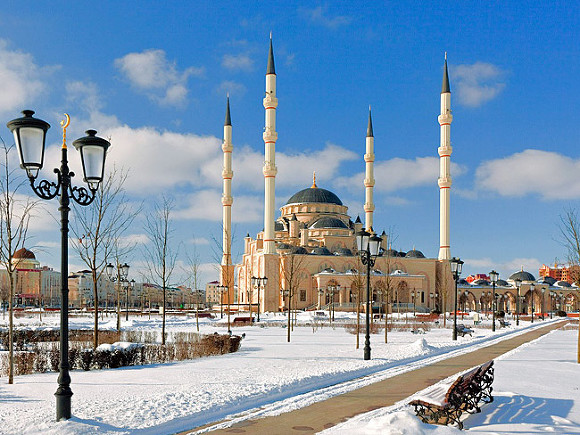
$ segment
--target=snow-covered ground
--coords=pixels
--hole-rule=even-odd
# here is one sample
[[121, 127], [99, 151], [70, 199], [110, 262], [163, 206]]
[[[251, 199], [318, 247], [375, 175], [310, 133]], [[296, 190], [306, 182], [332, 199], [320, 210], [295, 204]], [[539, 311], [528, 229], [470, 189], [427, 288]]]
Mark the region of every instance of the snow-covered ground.
[[491, 404], [483, 405], [481, 413], [470, 416], [465, 421], [464, 431], [451, 427], [444, 427], [423, 424], [414, 414], [411, 407], [405, 405], [413, 398], [408, 398], [396, 405], [360, 415], [321, 433], [325, 435], [393, 435], [397, 434], [428, 435], [460, 434], [466, 431], [481, 434], [580, 434], [580, 366], [577, 362], [577, 330], [557, 330], [495, 359], [494, 400]]
[[[251, 417], [279, 414], [453, 355], [465, 353], [533, 326], [522, 321], [519, 329], [498, 330], [493, 336], [490, 328], [476, 327], [474, 335], [452, 342], [450, 329], [434, 328], [425, 334], [415, 335], [408, 332], [392, 332], [386, 345], [382, 333], [371, 336], [372, 361], [362, 360], [363, 335], [360, 349], [355, 349], [355, 337], [340, 327], [301, 326], [294, 329], [291, 343], [286, 343], [285, 317], [266, 315], [261, 318], [268, 324], [234, 328], [234, 334], [247, 334], [238, 353], [170, 364], [87, 372], [72, 371], [73, 418], [66, 422], [54, 423], [56, 374], [50, 373], [15, 377], [15, 385], [9, 385], [0, 377], [0, 433], [84, 434], [95, 433], [129, 433], [160, 434], [171, 433], [226, 419], [235, 422]], [[503, 386], [502, 379], [509, 380], [509, 374], [502, 375], [498, 361], [494, 386], [500, 397], [481, 414], [470, 418], [465, 427], [489, 428], [489, 424], [521, 425], [527, 421], [539, 427], [543, 420], [536, 416], [493, 414], [490, 407], [515, 410], [519, 403], [531, 410], [540, 399], [548, 402], [537, 411], [546, 413], [546, 408], [563, 401], [568, 403], [569, 411], [552, 414], [580, 422], [575, 410], [573, 388], [578, 392], [579, 368], [568, 354], [575, 349], [574, 332], [562, 332], [533, 344], [540, 347], [533, 351], [546, 359], [542, 370], [540, 361], [526, 357], [516, 373], [529, 374], [514, 385]], [[436, 428], [418, 423], [417, 417], [395, 407], [380, 415], [354, 424], [358, 427], [364, 425], [363, 433], [444, 433], [451, 428]], [[528, 379], [536, 373], [542, 373], [541, 383], [553, 377], [560, 380], [553, 385], [560, 395], [549, 401], [545, 389], [530, 385]], [[174, 331], [195, 330], [195, 318], [171, 317], [167, 328]], [[123, 321], [125, 328], [160, 329], [160, 318]], [[224, 332], [224, 320], [200, 319], [202, 333]], [[16, 320], [18, 324], [34, 327], [56, 327], [57, 318], [45, 318], [42, 325], [33, 317]], [[71, 327], [91, 327], [91, 318], [71, 319]], [[542, 346], [566, 348], [565, 353], [551, 354]], [[401, 432], [386, 432], [376, 424], [400, 427]], [[110, 317], [103, 327], [114, 328], [115, 319]], [[311, 321], [311, 313], [299, 317], [301, 322]], [[563, 367], [556, 367], [557, 361], [570, 363]], [[338, 320], [345, 316], [337, 313]], [[417, 431], [407, 431], [418, 426]]]

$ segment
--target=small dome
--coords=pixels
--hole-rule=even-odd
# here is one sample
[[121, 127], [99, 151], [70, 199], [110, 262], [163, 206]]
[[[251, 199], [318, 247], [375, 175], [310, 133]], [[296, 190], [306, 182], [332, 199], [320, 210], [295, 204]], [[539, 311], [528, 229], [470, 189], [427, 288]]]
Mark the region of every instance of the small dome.
[[316, 187], [311, 187], [302, 190], [296, 193], [287, 201], [286, 205], [290, 204], [303, 203], [327, 203], [339, 205], [343, 205], [342, 201], [333, 193], [325, 189]]
[[311, 224], [309, 228], [315, 229], [320, 228], [342, 228], [347, 229], [348, 227], [343, 221], [337, 218], [329, 217], [322, 217]]
[[287, 250], [292, 248], [292, 246], [286, 243], [279, 243], [276, 248], [276, 249], [281, 250]]
[[301, 247], [294, 247], [291, 252], [293, 254], [297, 254], [301, 255], [308, 254], [308, 252], [305, 248], [300, 246]]
[[508, 282], [504, 280], [500, 279], [498, 279], [497, 283], [496, 281], [496, 286], [508, 286]]
[[347, 248], [338, 248], [334, 253], [334, 255], [341, 256], [351, 256], [353, 255], [351, 250]]
[[393, 249], [387, 249], [389, 250], [385, 250], [382, 255], [384, 257], [398, 257], [399, 255], [398, 251], [397, 251]]
[[311, 253], [313, 255], [332, 255], [332, 253], [325, 247], [317, 247], [313, 249]]
[[557, 280], [552, 277], [548, 276], [546, 276], [536, 281], [539, 283], [547, 284], [549, 285], [553, 285], [555, 284]]
[[470, 285], [468, 281], [466, 279], [462, 278], [458, 280], [458, 285]]
[[530, 273], [522, 270], [512, 274], [509, 278], [510, 280], [514, 281], [518, 279], [522, 281], [534, 281], [536, 280], [534, 276]]
[[275, 231], [285, 231], [286, 229], [284, 224], [283, 223], [279, 221], [275, 221]]
[[490, 285], [489, 281], [488, 281], [484, 279], [477, 279], [479, 280], [474, 280], [472, 283], [472, 285], [479, 286], [486, 286]]
[[406, 275], [404, 276], [408, 275], [407, 273], [401, 270], [396, 270], [392, 272], [391, 275]]
[[421, 251], [414, 249], [405, 254], [405, 258], [425, 258], [424, 254]]
[[571, 287], [571, 284], [566, 281], [559, 281], [555, 283], [555, 286], [560, 287]]
[[399, 251], [398, 254], [399, 257], [404, 257], [406, 256], [406, 252], [402, 251]]
[[13, 258], [16, 259], [36, 259], [34, 253], [31, 251], [26, 249], [26, 248], [22, 248], [13, 253]]

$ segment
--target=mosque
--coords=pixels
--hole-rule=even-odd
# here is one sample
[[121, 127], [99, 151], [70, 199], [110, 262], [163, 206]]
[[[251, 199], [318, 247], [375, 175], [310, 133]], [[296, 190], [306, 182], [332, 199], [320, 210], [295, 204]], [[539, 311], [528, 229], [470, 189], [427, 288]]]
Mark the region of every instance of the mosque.
[[[270, 43], [266, 75], [266, 90], [263, 104], [265, 111], [265, 125], [263, 135], [265, 153], [263, 170], [264, 180], [264, 229], [254, 237], [247, 235], [244, 240], [244, 252], [240, 264], [233, 265], [231, 255], [232, 159], [233, 147], [229, 97], [227, 102], [222, 149], [223, 153], [223, 225], [223, 252], [221, 264], [220, 283], [227, 291], [222, 298], [222, 304], [251, 305], [253, 310], [273, 312], [290, 309], [318, 309], [332, 306], [336, 310], [352, 310], [365, 299], [366, 270], [356, 249], [355, 234], [362, 229], [373, 232], [373, 214], [376, 208], [373, 201], [374, 173], [374, 137], [370, 108], [366, 136], [364, 192], [365, 223], [358, 216], [354, 221], [339, 196], [317, 184], [314, 175], [312, 185], [292, 195], [280, 209], [280, 215], [276, 219], [275, 206], [275, 182], [277, 171], [275, 160], [275, 145], [278, 135], [276, 129], [276, 77], [272, 39]], [[452, 182], [450, 172], [450, 158], [451, 154], [450, 127], [452, 121], [450, 91], [446, 56], [445, 59], [438, 120], [440, 125], [440, 175], [438, 179], [440, 194], [440, 242], [438, 258], [426, 258], [422, 252], [414, 248], [405, 253], [392, 250], [383, 232], [383, 247], [371, 272], [372, 309], [412, 310], [427, 312], [434, 310], [452, 310], [455, 288], [450, 266], [450, 191]], [[467, 309], [484, 309], [491, 296], [488, 285], [462, 286], [460, 305]], [[511, 276], [511, 283], [501, 281], [497, 290], [505, 294], [502, 307], [514, 310], [516, 294]], [[534, 280], [530, 273], [531, 278], [526, 276], [520, 289], [525, 295]], [[528, 301], [538, 298], [536, 307], [540, 306], [538, 287], [536, 291], [532, 288]], [[267, 278], [266, 285], [254, 285], [253, 277]], [[237, 302], [233, 298], [237, 271]]]

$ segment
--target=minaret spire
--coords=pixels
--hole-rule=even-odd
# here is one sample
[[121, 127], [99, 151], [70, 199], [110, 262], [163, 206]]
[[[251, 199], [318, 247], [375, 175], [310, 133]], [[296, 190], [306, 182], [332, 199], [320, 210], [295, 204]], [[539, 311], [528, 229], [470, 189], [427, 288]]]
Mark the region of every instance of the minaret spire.
[[[231, 185], [233, 176], [232, 165], [232, 153], [233, 149], [232, 140], [232, 129], [230, 111], [229, 96], [228, 94], [227, 99], [225, 120], [224, 124], [222, 149], [223, 153], [223, 167], [222, 171], [223, 185], [222, 203], [223, 215], [223, 237], [222, 244], [223, 252], [221, 264], [221, 274], [220, 278], [221, 284], [228, 287], [227, 297], [228, 303], [233, 303], [234, 289], [234, 267], [232, 263], [231, 252], [231, 210], [233, 202], [232, 191]], [[223, 294], [221, 303], [224, 303]]]
[[267, 71], [266, 76], [266, 92], [263, 101], [263, 105], [265, 109], [265, 126], [263, 135], [263, 139], [265, 144], [265, 154], [263, 170], [265, 185], [264, 235], [263, 250], [264, 254], [275, 254], [275, 178], [277, 173], [277, 169], [275, 163], [275, 144], [277, 139], [276, 124], [276, 110], [278, 103], [276, 96], [276, 77], [274, 65], [274, 61], [272, 40], [270, 37], [270, 42]]
[[374, 162], [375, 158], [374, 151], [374, 138], [372, 125], [371, 109], [369, 105], [369, 115], [366, 140], [366, 152], [364, 156], [365, 164], [365, 177], [364, 181], [365, 191], [365, 202], [364, 206], [365, 216], [365, 228], [368, 232], [373, 225], [373, 214], [375, 207], [373, 201], [373, 188], [375, 183], [374, 176]]
[[231, 126], [230, 106], [229, 96], [229, 92], [227, 95], [227, 102], [225, 119], [224, 126]]
[[441, 112], [438, 117], [438, 121], [440, 125], [440, 146], [437, 151], [440, 157], [440, 175], [438, 180], [438, 184], [440, 189], [440, 246], [438, 260], [451, 260], [450, 247], [450, 189], [452, 184], [452, 180], [450, 172], [450, 158], [452, 151], [450, 136], [450, 125], [453, 119], [451, 111], [450, 98], [451, 97], [449, 82], [447, 64], [447, 54], [445, 54], [443, 81], [441, 96]]
[[450, 93], [449, 79], [448, 75], [447, 58], [447, 53], [445, 52], [444, 70], [443, 77], [442, 85], [442, 89], [441, 93]]
[[369, 104], [369, 116], [367, 130], [367, 137], [373, 137], [372, 117], [371, 114], [371, 107]]
[[275, 67], [273, 51], [272, 36], [272, 32], [270, 32], [270, 42], [268, 59], [267, 68], [267, 73], [265, 74], [275, 74]]

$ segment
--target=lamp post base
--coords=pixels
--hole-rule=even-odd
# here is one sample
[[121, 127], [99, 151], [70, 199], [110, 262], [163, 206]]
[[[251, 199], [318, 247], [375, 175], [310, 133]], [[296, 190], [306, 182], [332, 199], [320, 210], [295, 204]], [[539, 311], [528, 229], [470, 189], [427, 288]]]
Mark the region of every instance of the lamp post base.
[[370, 360], [371, 358], [371, 353], [370, 342], [369, 344], [365, 344], [364, 351], [364, 360]]
[[61, 386], [57, 390], [55, 394], [56, 398], [56, 421], [67, 420], [71, 418], [71, 397], [73, 394], [72, 390], [68, 387]]

